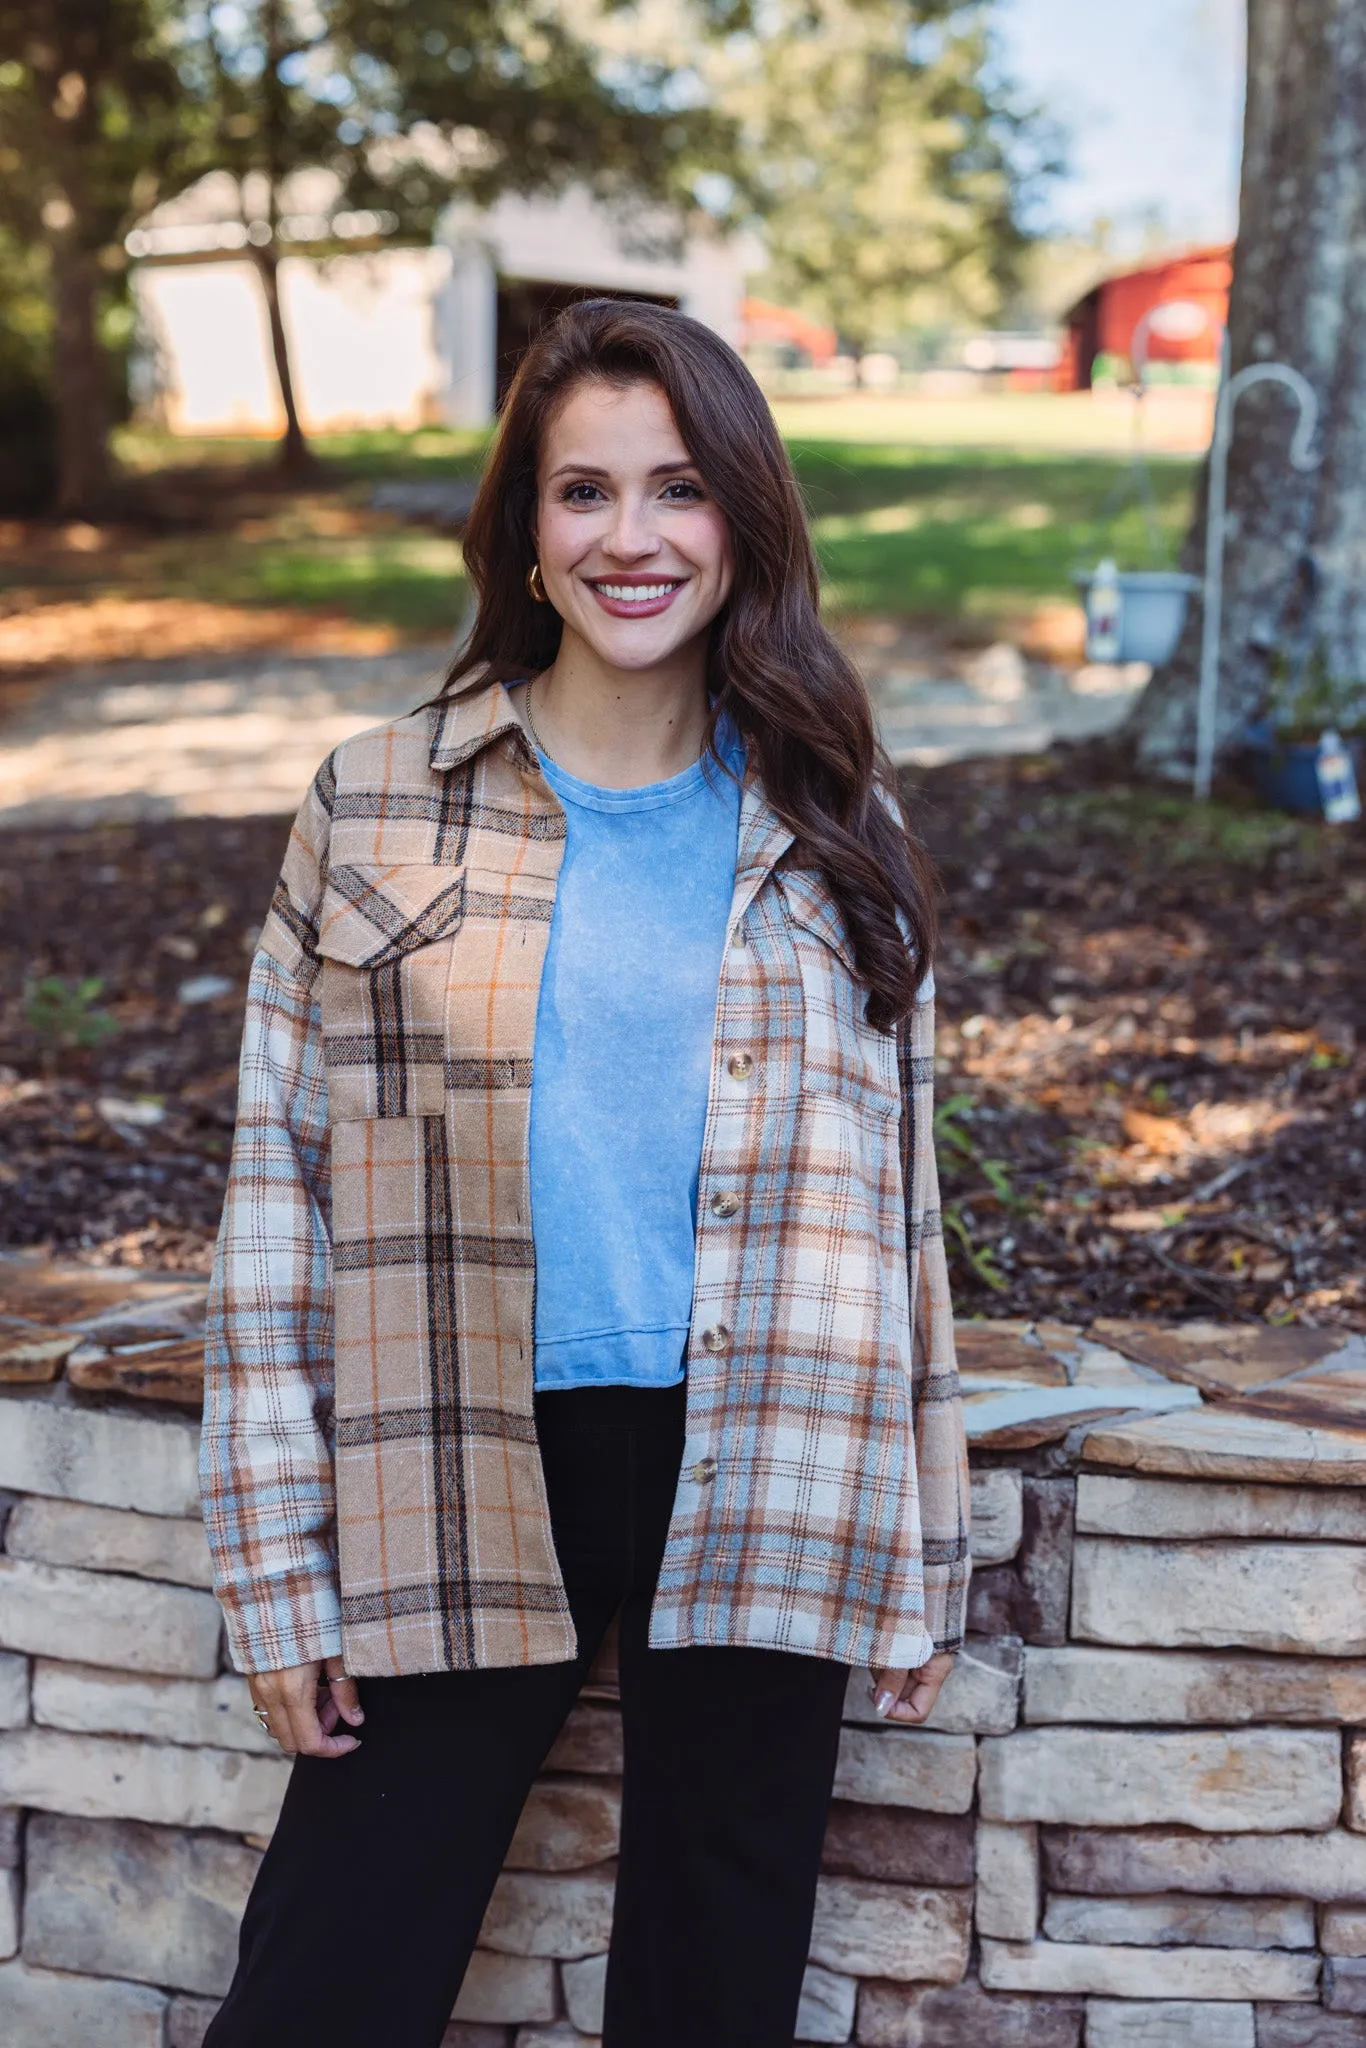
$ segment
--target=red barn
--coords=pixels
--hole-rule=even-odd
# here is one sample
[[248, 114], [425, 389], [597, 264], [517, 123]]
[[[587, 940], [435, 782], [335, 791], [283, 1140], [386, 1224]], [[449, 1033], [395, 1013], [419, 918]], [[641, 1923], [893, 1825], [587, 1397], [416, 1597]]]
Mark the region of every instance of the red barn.
[[799, 312], [753, 297], [747, 297], [741, 302], [742, 346], [765, 344], [789, 347], [806, 356], [814, 366], [824, 367], [835, 357], [838, 344], [836, 330], [811, 319]]
[[1223, 244], [1194, 250], [1120, 273], [1099, 283], [1073, 306], [1065, 318], [1062, 354], [1056, 375], [1056, 388], [1063, 391], [1089, 389], [1096, 357], [1103, 353], [1131, 361], [1133, 336], [1141, 318], [1153, 309], [1176, 302], [1200, 308], [1208, 316], [1204, 325], [1187, 334], [1150, 332], [1147, 351], [1150, 361], [1218, 362], [1232, 276], [1233, 245]]

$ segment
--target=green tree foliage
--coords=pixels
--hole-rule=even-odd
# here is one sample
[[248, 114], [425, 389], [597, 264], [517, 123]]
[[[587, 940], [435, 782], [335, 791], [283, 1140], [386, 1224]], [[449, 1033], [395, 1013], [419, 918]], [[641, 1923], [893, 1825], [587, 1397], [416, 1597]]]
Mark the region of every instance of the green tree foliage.
[[[292, 467], [305, 461], [277, 292], [281, 186], [297, 170], [331, 171], [330, 215], [376, 209], [389, 232], [426, 239], [443, 205], [460, 191], [484, 200], [505, 189], [534, 191], [579, 178], [605, 197], [671, 197], [685, 190], [697, 164], [725, 155], [725, 122], [698, 105], [676, 64], [613, 62], [547, 0], [505, 6], [490, 0], [76, 0], [0, 0], [0, 229], [19, 251], [42, 251], [52, 310], [53, 389], [59, 422], [60, 508], [69, 512], [98, 510], [108, 491], [106, 370], [99, 339], [100, 301], [125, 268], [124, 237], [138, 219], [212, 168], [236, 177], [249, 247], [262, 276], [288, 427], [282, 453]], [[734, 25], [744, 0], [705, 0], [702, 29]]]
[[986, 0], [769, 0], [759, 34], [733, 43], [721, 101], [740, 118], [749, 186], [758, 201], [771, 258], [766, 290], [834, 326], [857, 351], [895, 337], [914, 321], [994, 318], [1016, 287], [1029, 237], [1023, 221], [1031, 189], [1053, 166], [1055, 138], [1036, 114], [1020, 105], [994, 65]]
[[96, 509], [107, 490], [108, 377], [99, 331], [101, 303], [124, 270], [122, 239], [129, 225], [167, 189], [202, 168], [201, 137], [176, 68], [172, 0], [4, 0], [0, 8], [0, 228], [28, 292], [41, 272], [51, 307], [52, 380], [58, 419], [58, 503], [68, 513]]
[[[189, 12], [181, 66], [197, 97], [213, 109], [215, 161], [236, 176], [252, 250], [262, 276], [287, 427], [282, 457], [294, 469], [308, 460], [295, 402], [277, 285], [283, 184], [293, 173], [321, 168], [332, 174], [328, 216], [317, 221], [320, 241], [337, 215], [373, 214], [392, 233], [427, 239], [445, 205], [458, 194], [485, 202], [504, 190], [536, 191], [580, 180], [604, 198], [675, 198], [701, 163], [726, 151], [726, 123], [693, 102], [675, 66], [654, 62], [614, 65], [552, 5], [440, 0], [236, 0]], [[729, 0], [713, 0], [704, 28], [731, 20]]]

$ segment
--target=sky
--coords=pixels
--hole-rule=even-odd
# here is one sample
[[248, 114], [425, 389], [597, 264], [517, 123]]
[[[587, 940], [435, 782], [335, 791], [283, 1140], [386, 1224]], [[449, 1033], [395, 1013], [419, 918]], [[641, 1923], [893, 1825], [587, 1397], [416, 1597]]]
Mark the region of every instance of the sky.
[[1048, 221], [1060, 230], [1086, 232], [1099, 217], [1112, 221], [1118, 244], [1140, 244], [1146, 219], [1156, 217], [1167, 241], [1200, 242], [1230, 238], [1235, 230], [1243, 81], [1243, 0], [1001, 0], [997, 20], [1005, 65], [1030, 97], [1042, 103], [1068, 132], [1071, 175], [1052, 189]]

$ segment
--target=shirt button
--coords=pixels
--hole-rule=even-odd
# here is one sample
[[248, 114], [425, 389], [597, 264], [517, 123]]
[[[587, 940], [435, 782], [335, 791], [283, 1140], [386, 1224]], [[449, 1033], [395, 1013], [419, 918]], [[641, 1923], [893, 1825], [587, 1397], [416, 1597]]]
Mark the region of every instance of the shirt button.
[[709, 1205], [713, 1213], [719, 1218], [729, 1218], [735, 1215], [741, 1205], [740, 1196], [732, 1191], [720, 1191], [713, 1195]]
[[747, 934], [741, 925], [735, 929], [731, 939], [731, 947], [735, 950], [744, 950], [748, 943]]
[[747, 1052], [733, 1054], [728, 1061], [728, 1071], [735, 1080], [747, 1080], [753, 1074], [754, 1064], [752, 1056]]
[[708, 1456], [694, 1464], [687, 1475], [696, 1483], [707, 1484], [713, 1482], [717, 1473], [717, 1460]]
[[702, 1339], [703, 1348], [710, 1354], [719, 1355], [729, 1351], [732, 1343], [732, 1333], [727, 1325], [719, 1324], [703, 1330]]

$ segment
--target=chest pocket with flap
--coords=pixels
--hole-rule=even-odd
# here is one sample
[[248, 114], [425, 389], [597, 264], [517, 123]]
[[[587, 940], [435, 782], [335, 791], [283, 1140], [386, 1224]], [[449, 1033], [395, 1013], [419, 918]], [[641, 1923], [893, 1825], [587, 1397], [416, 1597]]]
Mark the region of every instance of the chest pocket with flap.
[[451, 951], [465, 914], [465, 871], [437, 865], [390, 866], [351, 864], [330, 869], [321, 906], [317, 949], [323, 961], [322, 1012], [330, 1115], [334, 1121], [441, 1114], [444, 1106]]
[[894, 1034], [878, 1031], [865, 1021], [866, 990], [858, 978], [850, 941], [841, 913], [820, 876], [800, 869], [780, 869], [778, 879], [797, 956], [802, 985], [803, 1039], [800, 1086], [804, 1092], [834, 1096], [850, 1107], [883, 1118], [896, 1118], [901, 1110]]

